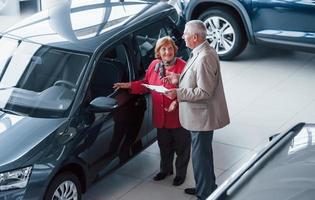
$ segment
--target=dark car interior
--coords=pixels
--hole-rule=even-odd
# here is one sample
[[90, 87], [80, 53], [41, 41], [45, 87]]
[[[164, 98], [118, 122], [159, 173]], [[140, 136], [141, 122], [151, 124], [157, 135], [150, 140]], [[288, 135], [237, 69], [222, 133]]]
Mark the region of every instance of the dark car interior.
[[129, 70], [127, 62], [126, 57], [123, 57], [124, 53], [120, 51], [124, 50], [122, 46], [118, 46], [110, 51], [104, 53], [98, 63], [94, 72], [90, 85], [91, 98], [93, 99], [100, 96], [112, 96], [115, 91], [113, 88], [113, 84], [119, 82], [124, 82], [129, 81]]

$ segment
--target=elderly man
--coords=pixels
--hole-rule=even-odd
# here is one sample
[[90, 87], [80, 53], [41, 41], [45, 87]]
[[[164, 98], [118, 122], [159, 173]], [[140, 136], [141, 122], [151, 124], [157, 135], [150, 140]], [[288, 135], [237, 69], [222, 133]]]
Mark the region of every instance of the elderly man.
[[212, 49], [206, 39], [206, 26], [199, 20], [192, 20], [186, 24], [183, 36], [187, 47], [192, 49], [192, 53], [181, 75], [171, 74], [165, 79], [174, 83], [178, 81], [179, 88], [168, 91], [164, 94], [172, 99], [176, 97], [179, 103], [179, 109], [180, 121], [183, 127], [191, 132], [192, 140], [192, 161], [196, 188], [189, 188], [185, 189], [186, 193], [196, 195], [199, 200], [205, 200], [216, 188], [213, 160], [212, 142], [214, 130], [224, 127], [230, 122], [224, 93], [219, 61], [218, 57], [214, 49]]

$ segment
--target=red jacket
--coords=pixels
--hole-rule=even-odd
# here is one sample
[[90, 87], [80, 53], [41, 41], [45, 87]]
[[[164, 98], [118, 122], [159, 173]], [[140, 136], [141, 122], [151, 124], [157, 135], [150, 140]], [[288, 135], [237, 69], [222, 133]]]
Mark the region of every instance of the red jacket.
[[[168, 108], [170, 104], [173, 100], [170, 99], [161, 93], [149, 90], [141, 84], [145, 84], [158, 85], [162, 85], [166, 88], [170, 89], [171, 88], [176, 88], [176, 86], [172, 84], [162, 82], [159, 77], [159, 71], [155, 72], [154, 69], [156, 64], [161, 61], [157, 59], [152, 61], [148, 68], [148, 69], [143, 80], [135, 81], [131, 83], [131, 93], [136, 94], [142, 94], [150, 92], [152, 96], [153, 112], [153, 123], [154, 127], [159, 128], [177, 128], [181, 127], [179, 120], [178, 105], [175, 110], [171, 112], [165, 111], [164, 108]], [[174, 72], [180, 74], [184, 68], [186, 63], [183, 59], [177, 58], [174, 66], [167, 71]]]

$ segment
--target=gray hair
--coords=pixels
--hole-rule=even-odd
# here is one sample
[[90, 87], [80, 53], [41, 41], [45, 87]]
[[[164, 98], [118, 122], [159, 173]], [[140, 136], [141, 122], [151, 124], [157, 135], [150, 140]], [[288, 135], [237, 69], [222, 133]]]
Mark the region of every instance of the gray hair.
[[205, 40], [206, 39], [207, 31], [206, 27], [202, 21], [200, 20], [191, 20], [186, 23], [186, 27], [187, 27], [189, 33], [196, 34], [200, 36], [201, 38]]

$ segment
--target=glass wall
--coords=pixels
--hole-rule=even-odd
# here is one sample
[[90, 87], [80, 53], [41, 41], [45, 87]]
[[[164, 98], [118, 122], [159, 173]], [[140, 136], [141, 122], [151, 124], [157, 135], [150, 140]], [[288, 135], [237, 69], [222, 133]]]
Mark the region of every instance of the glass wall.
[[48, 0], [0, 0], [0, 16], [18, 16], [29, 15], [38, 12], [40, 9], [41, 11], [41, 4], [42, 2], [46, 2]]

